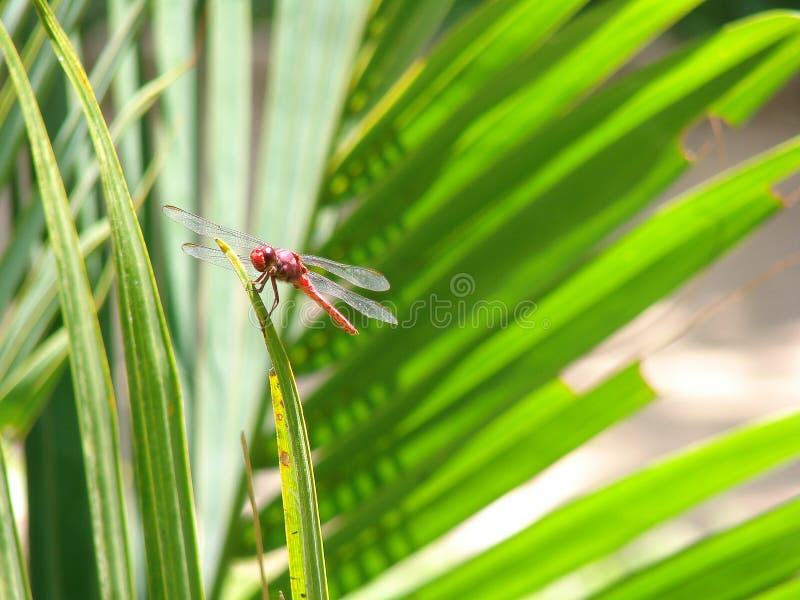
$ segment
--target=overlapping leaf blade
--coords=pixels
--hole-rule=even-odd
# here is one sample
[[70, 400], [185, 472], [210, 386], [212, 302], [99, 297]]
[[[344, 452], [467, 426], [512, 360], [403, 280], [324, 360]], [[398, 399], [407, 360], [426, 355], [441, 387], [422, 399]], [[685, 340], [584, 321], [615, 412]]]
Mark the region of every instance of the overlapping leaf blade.
[[755, 600], [792, 600], [800, 594], [800, 578], [796, 577], [791, 578], [781, 584], [777, 585], [770, 590], [752, 597]]
[[[68, 356], [68, 342], [65, 330], [61, 328], [39, 343], [29, 355], [15, 363], [15, 367], [4, 376], [0, 391], [0, 423], [3, 427], [12, 429], [17, 435], [24, 436], [31, 428], [40, 411], [47, 401], [66, 364]], [[158, 149], [134, 194], [134, 204], [138, 209], [149, 194], [155, 179], [162, 168], [168, 147]], [[110, 233], [108, 221], [104, 218], [86, 229], [80, 238], [82, 252], [87, 259], [92, 257], [91, 253], [108, 240]], [[99, 311], [107, 299], [115, 274], [113, 261], [108, 259], [98, 276], [93, 292], [95, 307]], [[50, 270], [46, 269], [39, 275], [44, 282], [43, 290], [56, 291], [53, 285], [54, 275]], [[39, 294], [38, 298], [29, 299], [38, 306], [45, 301], [53, 302], [51, 294]], [[31, 330], [44, 331], [41, 327], [31, 327], [23, 322], [21, 330], [32, 336]], [[36, 313], [27, 312], [30, 318], [36, 321]], [[50, 321], [49, 317], [44, 317], [45, 325]], [[52, 311], [48, 307], [46, 315]]]
[[[419, 199], [412, 187], [418, 185], [422, 172], [416, 170], [414, 177], [394, 178], [397, 187], [366, 198], [365, 203], [337, 233], [327, 247], [333, 254], [342, 234], [360, 236], [392, 216], [387, 203], [398, 197], [418, 199], [414, 204], [403, 203], [407, 216], [391, 225], [390, 232], [362, 238], [351, 262], [367, 261], [383, 270], [402, 291], [400, 317], [411, 303], [430, 294], [447, 295], [451, 276], [461, 272], [480, 277], [478, 293], [486, 295], [511, 276], [517, 276], [520, 282], [540, 282], [556, 275], [532, 271], [515, 264], [515, 269], [504, 269], [496, 256], [520, 257], [541, 269], [543, 247], [560, 256], [560, 261], [546, 261], [557, 269], [580, 257], [581, 243], [584, 251], [632, 215], [679, 174], [685, 163], [676, 147], [665, 146], [664, 140], [677, 136], [708, 108], [721, 99], [746, 97], [742, 84], [757, 57], [769, 64], [773, 44], [797, 38], [798, 20], [790, 15], [772, 15], [730, 28], [702, 45], [690, 47], [598, 94], [543, 130], [517, 144], [498, 157], [493, 154], [475, 154], [475, 161], [454, 164], [427, 195]], [[322, 367], [332, 355], [347, 354], [353, 344], [329, 343], [333, 336], [316, 331], [305, 336], [294, 362]], [[711, 59], [728, 46], [736, 49], [725, 64]], [[496, 128], [517, 137], [519, 127], [513, 122]], [[585, 239], [571, 239], [582, 223]], [[373, 344], [364, 352], [384, 357]], [[505, 277], [493, 279], [491, 272], [503, 269]], [[554, 244], [573, 249], [564, 256]], [[629, 156], [630, 163], [620, 164], [619, 156]], [[442, 182], [447, 181], [464, 183], [454, 188]], [[606, 218], [594, 216], [597, 211], [605, 211]], [[791, 72], [791, 65], [774, 73]], [[314, 361], [306, 361], [313, 347]]]
[[651, 598], [669, 598], [702, 597], [710, 600], [748, 597], [782, 582], [796, 573], [800, 567], [800, 499], [795, 499], [726, 531], [717, 534], [626, 578], [594, 596], [598, 600], [627, 600]]
[[[5, 306], [19, 282], [25, 271], [31, 250], [36, 247], [44, 226], [44, 220], [41, 203], [35, 200], [15, 223], [12, 239], [0, 258], [0, 308]], [[129, 44], [139, 22], [138, 15], [142, 10], [133, 10], [124, 26], [119, 29], [113, 43], [109, 44], [92, 73], [92, 83], [100, 88], [100, 93], [107, 88], [110, 76], [113, 71], [114, 58], [122, 47]], [[6, 173], [11, 169], [16, 152], [24, 135], [24, 124], [18, 108], [14, 107], [8, 118], [0, 119], [3, 125], [0, 131], [0, 174]], [[46, 33], [37, 22], [35, 28], [36, 36], [30, 40], [30, 55], [37, 58], [29, 76], [35, 91], [39, 94], [49, 87], [55, 65], [50, 51], [38, 55], [40, 48], [46, 37]], [[60, 167], [65, 169], [75, 164], [75, 142], [80, 113], [76, 111], [70, 113], [55, 139], [54, 146]], [[59, 18], [64, 17], [66, 23], [74, 23], [83, 10], [85, 2], [68, 0], [60, 5]], [[14, 98], [13, 86], [9, 80], [3, 90], [0, 105], [7, 101], [9, 111]]]
[[48, 5], [42, 0], [37, 0], [35, 6], [64, 70], [81, 102], [98, 159], [111, 229], [113, 254], [119, 279], [118, 291], [134, 429], [137, 473], [148, 557], [148, 584], [152, 594], [197, 599], [203, 596], [199, 568], [192, 495], [183, 418], [183, 407], [174, 357], [152, 270], [124, 177], [101, 112], [84, 71]]
[[[539, 589], [542, 585], [588, 561], [614, 550], [651, 526], [675, 515], [710, 496], [797, 456], [800, 451], [800, 417], [793, 415], [762, 424], [752, 425], [680, 454], [559, 509], [516, 535], [441, 577], [415, 593], [418, 598], [458, 597], [462, 593], [473, 595], [490, 593], [499, 598], [515, 598]], [[535, 563], [536, 569], [525, 568]]]
[[[486, 162], [490, 156], [498, 156], [563, 111], [608, 76], [641, 45], [699, 2], [692, 0], [665, 4], [646, 0], [619, 0], [606, 3], [572, 22], [549, 43], [543, 44], [583, 2], [509, 2], [488, 4], [482, 11], [499, 13], [494, 28], [477, 14], [439, 47], [444, 56], [459, 48], [453, 63], [438, 64], [440, 55], [434, 51], [425, 69], [446, 72], [426, 82], [424, 72], [405, 89], [403, 96], [384, 110], [379, 104], [362, 132], [356, 128], [350, 136], [357, 139], [356, 145], [340, 149], [335, 157], [329, 186], [340, 195], [352, 187], [363, 194], [364, 180], [376, 173], [385, 175], [369, 196], [378, 195], [384, 208], [379, 223], [391, 224], [402, 212], [404, 204], [399, 201], [398, 187], [408, 187], [416, 198], [435, 182], [437, 189], [461, 179], [472, 161]], [[339, 232], [330, 248], [334, 253], [348, 250], [356, 233], [349, 222]], [[398, 166], [387, 173], [373, 162], [395, 162], [399, 156]], [[454, 38], [472, 35], [454, 45]], [[383, 151], [387, 136], [392, 146]], [[408, 116], [403, 109], [410, 104]], [[407, 181], [415, 173], [415, 182]]]
[[447, 16], [453, 5], [453, 0], [443, 0], [436, 2], [419, 3], [412, 0], [402, 0], [393, 2], [376, 2], [367, 25], [357, 60], [353, 68], [354, 75], [343, 117], [345, 124], [369, 110], [398, 78], [409, 64], [420, 55]]
[[[540, 324], [555, 317], [542, 308], [541, 298], [553, 284], [576, 268], [597, 242], [683, 169], [684, 160], [676, 147], [665, 142], [659, 133], [673, 131], [675, 136], [705, 102], [712, 101], [738, 79], [735, 71], [731, 78], [703, 91], [684, 106], [679, 106], [653, 122], [653, 130], [623, 140], [622, 148], [614, 146], [548, 196], [532, 204], [531, 209], [513, 219], [492, 238], [496, 246], [477, 247], [484, 251], [468, 255], [466, 260], [441, 273], [435, 288], [417, 288], [416, 298], [446, 298], [452, 303], [466, 301], [469, 309], [473, 296], [493, 298], [505, 303], [508, 310], [522, 300], [535, 303], [534, 321]], [[378, 336], [341, 366], [337, 374], [310, 399], [309, 419], [317, 424], [314, 429], [315, 441], [320, 444], [339, 437], [362, 419], [351, 417], [354, 393], [367, 394], [405, 391], [419, 399], [419, 389], [427, 389], [423, 382], [435, 379], [436, 370], [459, 361], [475, 343], [488, 338], [490, 331], [473, 327], [442, 329], [428, 318], [418, 319], [410, 327]], [[448, 288], [454, 273], [479, 274], [472, 297], [455, 297]], [[767, 167], [752, 183], [757, 186], [773, 183], [792, 173], [796, 166], [788, 149], [787, 161], [774, 172]], [[609, 174], [609, 166], [617, 161], [618, 151], [627, 150], [626, 156], [644, 156], [655, 161], [649, 167], [632, 160], [630, 170], [617, 167], [614, 175]], [[371, 390], [354, 388], [354, 375], [366, 357], [370, 357], [372, 380]], [[518, 257], [507, 262], [501, 277], [491, 274], [500, 268], [494, 256]], [[329, 336], [317, 331], [307, 337], [316, 347], [328, 340]], [[397, 353], [397, 348], [417, 348], [416, 353], [409, 358]], [[421, 263], [420, 268], [438, 269], [440, 254], [436, 260]], [[654, 155], [643, 149], [642, 142], [655, 149], [660, 146], [662, 154]], [[603, 177], [607, 188], [592, 193], [588, 186], [599, 185]], [[634, 78], [629, 89], [636, 90], [639, 82]], [[612, 93], [606, 100], [612, 102], [620, 97]], [[579, 132], [585, 120], [574, 124]], [[600, 115], [605, 103], [599, 103], [597, 109]], [[303, 355], [297, 352], [295, 361], [302, 361]], [[333, 422], [339, 423], [334, 430], [329, 428]], [[617, 203], [611, 203], [617, 193]]]
[[4, 28], [0, 24], [0, 41], [20, 102], [29, 138], [58, 278], [61, 313], [69, 339], [71, 368], [81, 434], [92, 518], [95, 553], [98, 558], [98, 581], [102, 597], [107, 598], [130, 596], [133, 590], [129, 564], [127, 530], [124, 508], [115, 402], [108, 364], [77, 234], [55, 157], [33, 92], [13, 43]]
[[[499, 331], [442, 378], [430, 379], [401, 395], [397, 393], [344, 436], [338, 432], [336, 441], [329, 440], [318, 468], [321, 486], [337, 499], [333, 506], [323, 503], [324, 516], [331, 517], [339, 511], [369, 511], [369, 503], [362, 503], [373, 493], [364, 491], [363, 481], [371, 480], [387, 486], [407, 475], [414, 481], [414, 469], [404, 464], [402, 457], [419, 451], [418, 465], [434, 459], [458, 422], [482, 424], [531, 389], [546, 382], [543, 378], [552, 375], [630, 318], [638, 306], [645, 307], [723, 252], [730, 244], [778, 209], [778, 203], [766, 190], [769, 183], [800, 167], [800, 140], [795, 140], [706, 188], [695, 191], [626, 237], [539, 303], [540, 311], [551, 320], [551, 328], [525, 329], [518, 326]], [[344, 552], [359, 573], [376, 560], [371, 554], [374, 542], [369, 541], [355, 552], [354, 542], [346, 542]], [[341, 539], [357, 539], [360, 526], [369, 529], [369, 520], [355, 519], [354, 530], [347, 530]], [[364, 399], [349, 408], [355, 414], [364, 414]], [[381, 467], [381, 457], [390, 462], [401, 456], [388, 470]], [[504, 366], [502, 356], [511, 352], [517, 356]], [[731, 189], [738, 190], [739, 200], [731, 200]], [[263, 528], [268, 531], [275, 525], [271, 518]], [[393, 509], [383, 508], [388, 519]], [[348, 582], [360, 581], [351, 573]], [[577, 307], [585, 302], [586, 311]], [[519, 343], [519, 354], [512, 350]], [[473, 433], [467, 428], [462, 435]], [[343, 504], [341, 498], [352, 498]]]
[[5, 453], [2, 443], [0, 441], [0, 517], [4, 525], [0, 530], [0, 597], [7, 598], [31, 599], [31, 593], [28, 581], [25, 559], [20, 546], [16, 523], [11, 502]]
[[[12, 307], [8, 312], [0, 331], [0, 374], [4, 383], [0, 387], [0, 400], [8, 400], [6, 394], [11, 393], [16, 383], [26, 378], [39, 391], [23, 390], [19, 400], [3, 407], [15, 413], [15, 406], [26, 399], [32, 402], [22, 408], [24, 415], [23, 420], [15, 423], [4, 420], [0, 412], [0, 422], [5, 426], [19, 426], [26, 432], [37, 412], [36, 406], [41, 407], [49, 377], [40, 381], [35, 373], [24, 374], [28, 365], [23, 364], [38, 345], [55, 317], [57, 310], [57, 291], [55, 270], [50, 249], [45, 247], [40, 260], [30, 268]], [[167, 86], [186, 70], [181, 66], [144, 85], [126, 104], [111, 126], [112, 139], [116, 139], [146, 112]], [[88, 259], [95, 255], [109, 237], [111, 231], [106, 218], [85, 227], [80, 237], [82, 255]], [[156, 150], [152, 161], [135, 194], [135, 207], [140, 207], [152, 187], [153, 179], [162, 168], [167, 149], [163, 147]], [[94, 163], [84, 169], [71, 194], [71, 206], [80, 206], [99, 176], [98, 166]], [[53, 346], [43, 350], [41, 358], [46, 358], [47, 364], [39, 362], [39, 358], [31, 358], [30, 366], [44, 369], [45, 373], [54, 374], [57, 370], [58, 357], [53, 352]], [[101, 304], [108, 286], [109, 273], [99, 279], [95, 294], [96, 301]], [[32, 209], [26, 215], [36, 215]]]
[[[519, 296], [524, 279], [503, 291], [504, 279], [499, 279], [499, 298], [508, 302], [536, 299], [538, 323], [545, 317], [552, 326], [547, 330], [519, 331], [518, 327], [496, 333], [497, 339], [465, 365], [457, 366], [467, 353], [456, 355], [451, 362], [438, 362], [446, 345], [460, 349], [474, 348], [467, 341], [492, 339], [491, 335], [470, 339], [469, 333], [459, 329], [442, 331], [431, 327], [423, 342], [442, 337], [450, 341], [433, 345], [437, 352], [413, 357], [408, 367], [397, 372], [398, 357], [391, 355], [391, 337], [404, 332], [386, 334], [387, 347], [372, 346], [354, 355], [352, 362], [321, 387], [309, 408], [313, 434], [326, 450], [319, 468], [321, 486], [325, 486], [324, 472], [332, 465], [356, 465], [388, 446], [372, 432], [390, 430], [389, 439], [413, 439], [412, 432], [430, 427], [431, 440], [447, 429], [440, 423], [457, 421], [470, 412], [468, 398], [474, 393], [491, 411], [537, 385], [544, 374], [557, 371], [630, 318], [613, 312], [621, 308], [630, 309], [641, 301], [642, 309], [687, 277], [778, 208], [779, 204], [764, 190], [798, 168], [798, 140], [793, 140], [776, 151], [691, 194], [671, 211], [664, 213], [613, 249], [602, 259], [575, 276], [575, 283], [594, 270], [595, 275], [569, 293], [570, 279], [555, 289], [554, 296], [541, 300], [536, 296]], [[654, 120], [654, 131], [673, 130], [676, 136], [699, 108], [728, 93], [758, 63], [746, 62], [742, 66], [709, 81], [672, 112], [666, 112], [660, 121]], [[512, 346], [505, 334], [534, 344], [521, 351], [518, 365], [487, 374], [483, 382], [466, 383], [465, 392], [435, 408], [436, 390], [446, 395], [461, 386]], [[673, 145], [662, 160], [664, 167], [653, 174], [647, 173], [633, 195], [641, 193], [641, 202], [652, 196], [654, 189], [667, 184], [683, 167], [685, 161]], [[604, 306], [604, 311], [589, 310], [584, 318], [562, 312], [599, 289], [598, 281], [609, 281], [627, 270], [633, 278], [594, 306]], [[364, 492], [356, 492], [365, 477], [386, 484], [378, 469], [365, 473], [347, 468], [348, 474], [338, 474], [343, 492], [336, 498], [349, 497], [355, 513]], [[372, 372], [386, 364], [388, 378], [383, 386], [359, 387], [356, 372], [368, 354]], [[642, 79], [666, 77], [697, 49], [688, 50], [643, 74]], [[660, 249], [664, 256], [646, 266], [630, 261], [646, 247]], [[732, 189], [736, 189], [742, 203], [725, 215]], [[643, 80], [633, 78], [616, 93], [638, 90]], [[609, 207], [609, 217], [624, 218], [628, 206]], [[347, 405], [340, 408], [329, 396], [338, 392], [347, 397]], [[583, 251], [587, 251], [605, 230], [594, 231]], [[672, 249], [665, 238], [675, 241], [685, 233], [689, 236]], [[707, 230], [691, 232], [691, 226], [703, 222]], [[440, 369], [457, 369], [442, 380]], [[599, 104], [596, 112], [588, 112], [586, 119], [601, 113]], [[610, 220], [598, 225], [608, 227], [619, 221]], [[773, 55], [768, 51], [759, 55], [768, 60]], [[612, 89], [605, 101], [617, 98]], [[627, 142], [649, 140], [632, 136]], [[514, 235], [504, 234], [501, 239], [517, 239]], [[710, 248], [698, 253], [699, 243]], [[548, 205], [550, 216], [558, 205]], [[575, 354], [561, 355], [567, 349], [575, 350]], [[495, 392], [497, 379], [504, 384]], [[547, 262], [552, 263], [553, 254], [547, 254]], [[526, 281], [538, 280], [529, 273]], [[701, 264], [696, 263], [698, 255], [704, 257]]]
[[[326, 545], [333, 595], [340, 595], [365, 583], [396, 562], [416, 551], [517, 485], [521, 484], [612, 423], [629, 415], [653, 399], [654, 395], [642, 378], [636, 365], [632, 365], [588, 393], [577, 396], [560, 381], [553, 381], [528, 395], [505, 412], [473, 410], [481, 415], [467, 426], [455, 426], [454, 433], [434, 430], [428, 439], [376, 453], [370, 465], [353, 462], [345, 470], [328, 463], [317, 469], [317, 480], [322, 502], [323, 516], [337, 516], [337, 521]], [[274, 528], [280, 521], [280, 514], [272, 511], [270, 522]], [[529, 458], [525, 460], [504, 460], [514, 456]], [[367, 492], [366, 481], [372, 482], [372, 492]]]
[[366, 162], [379, 163], [387, 159], [390, 163], [397, 152], [385, 152], [385, 146], [397, 146], [401, 153], [415, 150], [425, 135], [413, 128], [420, 121], [424, 132], [436, 131], [442, 137], [448, 132], [443, 126], [451, 112], [456, 112], [467, 99], [482, 106], [488, 101], [475, 94], [495, 73], [511, 66], [524, 52], [541, 44], [550, 32], [584, 4], [586, 0], [574, 0], [558, 3], [545, 3], [526, 0], [504, 0], [485, 5], [458, 26], [434, 49], [428, 60], [407, 72], [394, 87], [350, 133], [337, 149], [331, 161], [329, 181], [322, 191], [331, 199], [342, 196], [345, 191], [352, 191], [354, 177], [371, 179], [375, 172]]

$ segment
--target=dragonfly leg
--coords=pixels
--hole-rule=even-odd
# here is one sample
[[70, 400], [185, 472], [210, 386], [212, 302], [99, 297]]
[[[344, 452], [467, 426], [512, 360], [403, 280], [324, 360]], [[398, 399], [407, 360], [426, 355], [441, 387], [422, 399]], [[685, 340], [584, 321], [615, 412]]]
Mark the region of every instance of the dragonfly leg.
[[275, 277], [271, 277], [271, 281], [274, 294], [274, 300], [269, 313], [271, 319], [272, 314], [278, 305], [279, 301], [279, 295]]
[[256, 292], [260, 294], [263, 290], [266, 284], [266, 278], [268, 273], [264, 272], [258, 278], [253, 281], [254, 287]]

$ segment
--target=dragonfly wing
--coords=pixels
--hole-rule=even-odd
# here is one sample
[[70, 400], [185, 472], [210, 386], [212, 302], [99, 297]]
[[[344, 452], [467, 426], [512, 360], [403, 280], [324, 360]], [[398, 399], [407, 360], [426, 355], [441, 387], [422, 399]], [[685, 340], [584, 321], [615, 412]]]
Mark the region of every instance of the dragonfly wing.
[[322, 276], [313, 272], [308, 272], [307, 275], [314, 287], [321, 293], [341, 299], [354, 309], [371, 318], [392, 324], [397, 325], [397, 318], [385, 307], [379, 303], [344, 288]]
[[[188, 243], [181, 245], [184, 252], [202, 261], [232, 270], [233, 267], [228, 259], [221, 250]], [[238, 255], [243, 264], [249, 276], [254, 279], [261, 275], [252, 264], [248, 256]]]
[[374, 291], [385, 291], [389, 289], [390, 285], [387, 279], [380, 273], [372, 269], [340, 263], [327, 258], [311, 255], [301, 255], [301, 259], [304, 264], [314, 266], [325, 270], [353, 284], [362, 288]]
[[267, 244], [263, 240], [247, 234], [215, 223], [192, 213], [171, 205], [165, 205], [162, 210], [167, 217], [204, 237], [221, 239], [231, 246], [249, 252], [254, 248]]

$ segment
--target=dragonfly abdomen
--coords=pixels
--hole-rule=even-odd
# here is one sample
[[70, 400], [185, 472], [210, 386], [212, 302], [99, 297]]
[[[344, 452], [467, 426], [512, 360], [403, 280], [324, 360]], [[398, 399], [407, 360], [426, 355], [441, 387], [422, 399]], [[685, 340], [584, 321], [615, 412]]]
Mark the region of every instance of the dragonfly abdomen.
[[303, 275], [294, 282], [295, 287], [304, 293], [316, 303], [330, 316], [334, 323], [350, 335], [358, 335], [358, 331], [347, 318], [326, 299], [321, 295], [318, 292], [305, 275]]

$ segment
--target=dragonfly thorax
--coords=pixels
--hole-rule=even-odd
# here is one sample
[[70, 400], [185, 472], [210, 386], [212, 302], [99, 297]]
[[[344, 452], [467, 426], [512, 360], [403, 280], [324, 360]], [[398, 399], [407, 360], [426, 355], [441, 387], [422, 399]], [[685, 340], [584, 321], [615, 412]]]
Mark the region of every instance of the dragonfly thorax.
[[249, 256], [254, 268], [260, 272], [265, 272], [275, 266], [277, 261], [277, 254], [274, 248], [268, 245], [264, 245], [254, 248]]
[[307, 271], [300, 258], [296, 253], [290, 250], [282, 249], [277, 249], [277, 256], [275, 274], [280, 279], [291, 282], [296, 282], [300, 276], [306, 273]]

